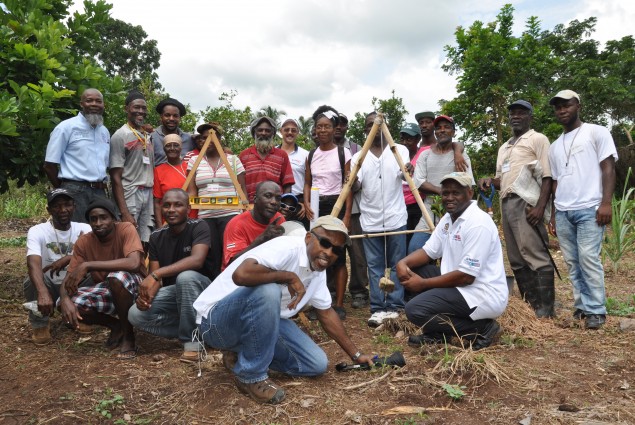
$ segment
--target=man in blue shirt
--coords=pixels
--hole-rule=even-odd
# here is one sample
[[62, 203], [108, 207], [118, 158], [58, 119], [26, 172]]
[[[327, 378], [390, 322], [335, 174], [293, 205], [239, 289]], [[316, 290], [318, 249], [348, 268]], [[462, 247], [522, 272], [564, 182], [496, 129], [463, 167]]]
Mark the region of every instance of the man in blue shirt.
[[95, 197], [107, 198], [106, 171], [109, 165], [110, 135], [103, 123], [104, 104], [102, 95], [97, 89], [89, 88], [82, 93], [80, 102], [81, 110], [77, 116], [63, 121], [57, 125], [51, 134], [46, 152], [44, 168], [48, 178], [54, 188], [63, 187], [71, 193], [75, 201], [75, 208], [72, 220], [78, 222], [85, 222], [85, 212], [88, 205]]

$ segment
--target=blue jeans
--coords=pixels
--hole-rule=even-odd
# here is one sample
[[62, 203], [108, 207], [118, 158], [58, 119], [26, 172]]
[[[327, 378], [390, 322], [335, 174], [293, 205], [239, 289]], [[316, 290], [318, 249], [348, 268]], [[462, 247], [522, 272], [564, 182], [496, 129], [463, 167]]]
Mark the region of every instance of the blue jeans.
[[194, 302], [210, 283], [209, 278], [195, 271], [184, 271], [179, 274], [174, 285], [160, 288], [153, 301], [150, 310], [140, 311], [135, 304], [130, 309], [128, 313], [128, 320], [135, 327], [151, 334], [166, 338], [178, 338], [184, 345], [185, 351], [198, 351], [198, 343], [192, 341], [192, 333], [196, 328], [196, 312], [193, 307]]
[[241, 382], [252, 383], [267, 379], [268, 368], [294, 376], [317, 376], [326, 372], [328, 364], [327, 356], [323, 350], [291, 320], [280, 318], [281, 304], [281, 286], [274, 283], [248, 287], [240, 287], [217, 303], [200, 324], [200, 332], [206, 344], [217, 349], [232, 351], [238, 353], [238, 359], [233, 371]]
[[558, 238], [564, 258], [569, 270], [569, 276], [573, 287], [574, 307], [581, 310], [587, 314], [606, 314], [605, 297], [604, 272], [600, 257], [604, 227], [598, 225], [596, 221], [596, 208], [588, 208], [583, 210], [565, 211], [556, 211], [556, 227]]
[[[397, 278], [396, 271], [396, 263], [406, 256], [406, 234], [398, 235], [364, 238], [363, 241], [365, 254], [368, 266], [370, 294], [370, 305], [371, 313], [379, 311], [396, 311], [404, 308], [404, 289]], [[385, 294], [379, 287], [379, 281], [384, 275], [385, 269], [391, 267], [390, 279], [396, 284], [393, 292]], [[405, 230], [406, 226], [403, 226], [392, 231], [401, 231]]]
[[407, 253], [410, 254], [418, 249], [422, 248], [431, 236], [431, 233], [423, 232], [414, 233], [408, 245]]

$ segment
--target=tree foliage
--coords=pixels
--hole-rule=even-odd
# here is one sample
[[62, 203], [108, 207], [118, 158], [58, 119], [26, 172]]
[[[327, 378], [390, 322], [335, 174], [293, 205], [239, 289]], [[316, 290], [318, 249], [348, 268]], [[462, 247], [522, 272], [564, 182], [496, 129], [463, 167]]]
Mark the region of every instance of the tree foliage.
[[201, 114], [202, 119], [206, 122], [215, 121], [220, 123], [224, 130], [223, 139], [223, 144], [228, 147], [236, 154], [248, 147], [253, 143], [249, 128], [252, 117], [252, 110], [248, 107], [242, 109], [236, 108], [233, 104], [234, 99], [239, 93], [232, 89], [229, 93], [223, 92], [218, 98], [223, 104], [217, 107], [207, 107]]
[[398, 141], [401, 129], [405, 123], [405, 118], [408, 113], [403, 103], [403, 98], [395, 96], [395, 91], [392, 89], [390, 98], [386, 99], [380, 99], [374, 96], [371, 100], [371, 110], [364, 112], [356, 112], [353, 118], [349, 120], [349, 124], [348, 137], [355, 142], [361, 145], [365, 142], [366, 136], [364, 132], [365, 118], [368, 113], [375, 111], [379, 111], [383, 112], [385, 117], [388, 128], [393, 140]]
[[264, 117], [268, 117], [272, 119], [276, 123], [276, 127], [280, 126], [282, 122], [282, 118], [287, 115], [286, 111], [277, 109], [269, 105], [262, 107], [257, 111], [253, 117], [254, 118]]

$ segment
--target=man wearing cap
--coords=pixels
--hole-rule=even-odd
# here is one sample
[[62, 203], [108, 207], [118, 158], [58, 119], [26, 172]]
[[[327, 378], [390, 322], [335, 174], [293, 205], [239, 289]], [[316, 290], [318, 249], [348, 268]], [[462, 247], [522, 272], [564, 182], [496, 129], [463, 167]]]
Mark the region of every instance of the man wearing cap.
[[131, 223], [136, 227], [143, 244], [147, 246], [152, 226], [153, 204], [152, 190], [154, 182], [154, 144], [142, 127], [147, 115], [147, 105], [144, 97], [139, 91], [131, 91], [128, 95], [125, 102], [125, 109], [128, 121], [111, 136], [110, 157], [110, 173], [114, 198], [121, 214], [121, 221]]
[[[456, 335], [466, 340], [474, 350], [482, 349], [492, 344], [501, 330], [495, 319], [504, 312], [508, 299], [508, 293], [501, 244], [496, 226], [487, 213], [479, 209], [476, 202], [471, 200], [473, 196], [473, 179], [471, 173], [453, 172], [441, 178], [441, 196], [446, 212], [424, 246], [411, 253], [397, 264], [397, 271], [400, 282], [409, 292], [418, 294], [405, 305], [406, 318], [416, 325], [422, 327], [423, 334], [409, 337], [409, 344], [445, 343]], [[440, 269], [429, 261], [442, 258]]]
[[585, 319], [585, 326], [589, 329], [598, 329], [604, 324], [606, 315], [604, 273], [600, 256], [604, 226], [612, 222], [612, 197], [615, 185], [615, 162], [618, 158], [614, 142], [608, 129], [598, 125], [582, 122], [579, 115], [581, 109], [580, 96], [572, 90], [563, 90], [550, 100], [557, 119], [563, 127], [564, 132], [551, 146], [549, 152], [549, 160], [552, 172], [555, 213], [551, 217], [549, 228], [550, 233], [557, 235], [573, 286], [574, 308], [574, 319]]
[[117, 221], [114, 203], [108, 200], [97, 199], [87, 207], [86, 218], [93, 232], [82, 235], [75, 244], [67, 274], [60, 288], [60, 306], [63, 320], [73, 329], [77, 329], [81, 323], [108, 327], [111, 332], [105, 344], [108, 348], [120, 347], [117, 358], [128, 359], [136, 357], [137, 351], [133, 329], [127, 318], [129, 310], [137, 296], [138, 286], [147, 274], [143, 259], [143, 248], [136, 230], [130, 223]]
[[[435, 129], [434, 121], [436, 116], [434, 112], [428, 111], [416, 113], [415, 117], [421, 132], [421, 140], [420, 147], [432, 147], [436, 145], [437, 141], [434, 133]], [[456, 171], [462, 171], [466, 173], [468, 166], [463, 157], [464, 147], [462, 143], [453, 141], [452, 146], [454, 153], [455, 167]]]
[[314, 228], [303, 237], [287, 236], [276, 238], [249, 251], [234, 262], [204, 291], [194, 304], [201, 333], [207, 345], [223, 351], [223, 365], [235, 375], [235, 384], [239, 390], [258, 402], [276, 404], [284, 399], [285, 391], [268, 378], [268, 369], [294, 376], [317, 376], [325, 373], [328, 366], [327, 354], [290, 319], [308, 305], [313, 306], [324, 329], [356, 363], [372, 365], [371, 357], [362, 353], [349, 338], [337, 314], [331, 307], [331, 297], [326, 285], [326, 268], [332, 265], [350, 242], [346, 228], [340, 219], [330, 216], [318, 217]]
[[266, 181], [257, 185], [253, 209], [237, 215], [230, 220], [225, 229], [223, 241], [223, 252], [222, 271], [226, 268], [232, 261], [249, 250], [271, 239], [283, 235], [284, 229], [280, 226], [286, 219], [280, 214], [281, 194], [280, 187], [274, 182]]
[[281, 199], [280, 208], [280, 212], [286, 221], [300, 221], [298, 215], [300, 211], [300, 203], [298, 199], [295, 194], [289, 193], [285, 193], [287, 194], [282, 194]]
[[[290, 193], [294, 195], [300, 203], [296, 215], [299, 220], [304, 219], [303, 196], [305, 173], [306, 160], [308, 156], [309, 152], [305, 149], [297, 145], [296, 141], [300, 133], [299, 132], [300, 127], [298, 122], [294, 119], [288, 118], [282, 124], [280, 130], [282, 137], [282, 144], [278, 147], [287, 153], [291, 166], [293, 174], [294, 182]], [[308, 228], [308, 220], [305, 220], [307, 228]]]
[[[191, 305], [215, 277], [212, 265], [213, 261], [210, 248], [211, 236], [208, 225], [202, 220], [187, 220], [190, 209], [189, 196], [184, 190], [178, 188], [168, 190], [162, 198], [161, 209], [167, 225], [151, 233], [149, 245], [149, 274], [139, 286], [139, 296], [128, 312], [128, 319], [133, 326], [146, 332], [166, 338], [178, 338], [183, 345], [183, 351], [180, 360], [184, 362], [197, 361], [200, 347], [198, 343], [192, 341], [192, 333], [197, 327], [195, 322], [196, 314]], [[177, 137], [175, 134], [166, 137]]]
[[[498, 149], [498, 153], [495, 178], [480, 179], [478, 183], [481, 190], [486, 190], [493, 184], [499, 191], [501, 202], [503, 229], [509, 263], [514, 275], [521, 295], [535, 311], [537, 317], [553, 317], [555, 300], [554, 269], [547, 248], [548, 236], [543, 221], [544, 214], [550, 198], [552, 181], [548, 155], [550, 144], [546, 136], [530, 128], [533, 112], [532, 104], [524, 100], [517, 100], [509, 105], [509, 122], [514, 135]], [[530, 198], [527, 187], [517, 187], [517, 180], [525, 168], [529, 167], [533, 174], [539, 175]]]
[[[453, 118], [445, 115], [440, 115], [434, 119], [436, 144], [429, 149], [421, 153], [417, 160], [413, 177], [414, 183], [419, 189], [427, 195], [424, 203], [430, 217], [434, 220], [438, 219], [432, 212], [432, 195], [441, 195], [441, 178], [445, 175], [454, 171], [460, 171], [456, 163], [456, 152], [452, 141], [455, 134], [455, 124]], [[431, 235], [427, 224], [422, 217], [415, 230], [426, 230], [426, 232], [415, 233], [411, 239], [407, 250], [410, 253], [422, 247]], [[464, 151], [461, 156], [467, 165], [467, 174], [472, 175], [471, 163], [469, 158]]]
[[49, 324], [49, 316], [53, 314], [56, 303], [59, 297], [60, 286], [66, 275], [66, 268], [70, 261], [74, 245], [81, 234], [91, 232], [90, 226], [85, 223], [72, 222], [75, 205], [72, 193], [68, 189], [58, 188], [47, 193], [47, 210], [52, 217], [46, 222], [36, 225], [30, 228], [27, 235], [27, 262], [28, 276], [24, 282], [24, 295], [27, 302], [38, 301], [34, 311], [29, 311], [29, 320], [33, 332], [32, 339], [36, 346], [48, 344], [51, 340]]
[[181, 154], [183, 158], [187, 153], [195, 148], [194, 142], [190, 134], [182, 131], [179, 126], [182, 118], [186, 115], [186, 109], [182, 103], [175, 99], [171, 98], [166, 98], [156, 106], [156, 110], [160, 117], [162, 124], [151, 133], [150, 138], [156, 149], [154, 153], [155, 157], [155, 166], [167, 162], [166, 154], [162, 148], [164, 145], [163, 140], [166, 135], [173, 134], [179, 135], [182, 141]]
[[250, 127], [251, 134], [255, 142], [254, 146], [248, 148], [239, 154], [239, 158], [245, 168], [246, 174], [245, 173], [248, 199], [252, 202], [256, 192], [256, 186], [263, 181], [273, 181], [279, 185], [283, 193], [290, 193], [294, 182], [293, 171], [287, 154], [282, 149], [274, 147], [274, 140], [276, 129], [276, 124], [271, 118], [264, 116], [253, 120]]
[[81, 110], [77, 116], [63, 121], [57, 125], [51, 134], [47, 147], [44, 166], [44, 170], [50, 182], [54, 188], [63, 187], [71, 193], [75, 201], [75, 208], [72, 220], [78, 222], [83, 222], [85, 210], [88, 204], [97, 197], [107, 198], [107, 186], [106, 181], [109, 164], [110, 136], [108, 129], [103, 126], [104, 103], [102, 94], [96, 89], [90, 87], [82, 93], [80, 102]]

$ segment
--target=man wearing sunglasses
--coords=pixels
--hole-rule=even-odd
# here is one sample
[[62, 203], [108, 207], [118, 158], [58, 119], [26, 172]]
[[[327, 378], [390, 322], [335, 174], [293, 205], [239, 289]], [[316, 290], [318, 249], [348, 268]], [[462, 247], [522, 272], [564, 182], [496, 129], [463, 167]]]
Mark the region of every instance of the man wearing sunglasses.
[[313, 306], [324, 329], [357, 364], [372, 364], [371, 356], [361, 353], [348, 336], [337, 314], [331, 307], [331, 297], [326, 284], [326, 271], [350, 243], [348, 232], [342, 221], [332, 216], [321, 216], [316, 222], [315, 227], [302, 238], [295, 236], [281, 236], [250, 250], [230, 264], [194, 303], [201, 334], [206, 344], [223, 351], [223, 365], [235, 375], [235, 384], [239, 390], [258, 402], [276, 404], [284, 399], [286, 392], [267, 377], [269, 369], [295, 376], [317, 376], [326, 372], [328, 364], [326, 353], [290, 319], [308, 305]]

